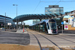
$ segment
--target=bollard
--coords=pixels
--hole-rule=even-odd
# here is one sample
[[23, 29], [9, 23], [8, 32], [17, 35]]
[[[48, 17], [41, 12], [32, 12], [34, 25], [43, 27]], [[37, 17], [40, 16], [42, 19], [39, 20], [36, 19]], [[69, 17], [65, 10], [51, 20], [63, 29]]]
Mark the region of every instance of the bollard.
[[24, 34], [24, 30], [23, 28], [23, 32]]

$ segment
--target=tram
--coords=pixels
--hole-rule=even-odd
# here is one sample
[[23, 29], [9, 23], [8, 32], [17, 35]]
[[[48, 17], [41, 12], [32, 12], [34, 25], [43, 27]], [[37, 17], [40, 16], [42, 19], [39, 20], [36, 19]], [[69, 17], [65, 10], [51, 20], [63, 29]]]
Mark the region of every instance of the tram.
[[53, 19], [46, 19], [48, 20], [44, 20], [36, 24], [29, 27], [29, 29], [36, 30], [37, 31], [44, 32], [48, 34], [58, 34], [57, 24], [55, 20]]

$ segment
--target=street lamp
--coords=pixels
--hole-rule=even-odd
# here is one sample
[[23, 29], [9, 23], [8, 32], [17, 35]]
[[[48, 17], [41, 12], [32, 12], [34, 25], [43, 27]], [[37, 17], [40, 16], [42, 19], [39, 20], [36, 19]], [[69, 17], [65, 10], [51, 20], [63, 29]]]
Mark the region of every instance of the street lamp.
[[[16, 16], [17, 18], [18, 10], [18, 5], [17, 4], [13, 4], [13, 6], [16, 6]], [[17, 25], [16, 26], [18, 30], [18, 19], [16, 19]]]
[[6, 32], [6, 12], [5, 14], [5, 19], [4, 26]]

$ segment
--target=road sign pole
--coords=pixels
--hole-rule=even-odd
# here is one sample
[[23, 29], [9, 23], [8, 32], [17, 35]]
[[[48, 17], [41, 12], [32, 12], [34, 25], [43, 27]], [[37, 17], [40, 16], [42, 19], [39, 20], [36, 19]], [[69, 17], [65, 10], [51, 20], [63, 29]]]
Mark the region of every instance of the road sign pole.
[[63, 32], [63, 26], [64, 22], [61, 22], [62, 26], [62, 34]]
[[62, 35], [63, 33], [63, 24], [62, 26]]

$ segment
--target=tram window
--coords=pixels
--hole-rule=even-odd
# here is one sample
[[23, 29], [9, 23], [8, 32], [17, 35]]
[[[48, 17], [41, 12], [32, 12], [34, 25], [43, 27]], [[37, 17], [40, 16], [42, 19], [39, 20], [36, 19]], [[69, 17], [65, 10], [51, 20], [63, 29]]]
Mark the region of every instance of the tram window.
[[49, 26], [48, 22], [47, 24], [47, 28], [50, 29]]
[[53, 23], [51, 22], [50, 21], [51, 29], [56, 29], [56, 23], [54, 21]]
[[45, 24], [43, 24], [43, 32], [45, 32]]

